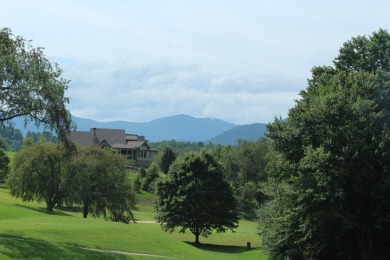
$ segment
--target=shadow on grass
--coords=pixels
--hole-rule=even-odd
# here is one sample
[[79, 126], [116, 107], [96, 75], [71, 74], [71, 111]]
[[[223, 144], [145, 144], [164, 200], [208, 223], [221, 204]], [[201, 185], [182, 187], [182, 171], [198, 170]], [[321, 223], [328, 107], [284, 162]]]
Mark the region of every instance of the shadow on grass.
[[221, 245], [207, 244], [196, 244], [193, 242], [184, 242], [195, 247], [202, 250], [214, 252], [223, 253], [242, 253], [247, 251], [249, 250], [245, 247], [241, 246]]
[[20, 207], [34, 211], [41, 213], [47, 214], [50, 215], [67, 216], [73, 216], [71, 215], [60, 211], [56, 211], [50, 212], [52, 213], [47, 212], [46, 208], [42, 207], [35, 207], [24, 205], [19, 204], [15, 204], [15, 206]]
[[26, 238], [20, 237], [13, 237], [5, 235], [0, 234], [0, 258], [7, 257], [11, 259], [103, 259], [109, 259], [107, 260], [116, 259], [129, 259], [128, 257], [121, 255], [114, 255], [106, 253], [96, 252], [85, 250], [86, 249], [72, 247], [55, 244], [40, 240], [34, 240]]

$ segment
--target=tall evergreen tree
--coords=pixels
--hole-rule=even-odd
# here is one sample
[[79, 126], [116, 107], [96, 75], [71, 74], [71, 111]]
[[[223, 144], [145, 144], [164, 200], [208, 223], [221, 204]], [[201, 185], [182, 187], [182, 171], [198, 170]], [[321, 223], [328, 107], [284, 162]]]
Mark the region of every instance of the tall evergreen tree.
[[174, 153], [171, 148], [164, 148], [162, 152], [161, 160], [159, 164], [159, 165], [161, 169], [164, 173], [168, 173], [169, 168], [170, 166], [176, 158], [176, 157]]

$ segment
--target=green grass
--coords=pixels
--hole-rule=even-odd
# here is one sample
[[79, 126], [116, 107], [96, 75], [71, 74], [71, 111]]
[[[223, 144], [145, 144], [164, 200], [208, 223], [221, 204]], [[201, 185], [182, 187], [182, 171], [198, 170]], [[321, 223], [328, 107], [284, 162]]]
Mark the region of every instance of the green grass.
[[[242, 220], [236, 233], [213, 234], [208, 238], [201, 238], [202, 245], [198, 247], [193, 246], [192, 242], [194, 238], [191, 233], [182, 234], [177, 232], [169, 233], [163, 232], [158, 224], [123, 224], [93, 218], [83, 219], [80, 213], [56, 209], [54, 214], [46, 214], [44, 204], [35, 202], [27, 203], [10, 196], [7, 189], [0, 189], [0, 259], [132, 259], [144, 259], [149, 257], [141, 256], [130, 256], [89, 251], [81, 248], [87, 248], [159, 255], [172, 257], [178, 259], [267, 259], [260, 249], [246, 250], [246, 242], [250, 241], [253, 247], [258, 247], [260, 242], [259, 238], [256, 234], [256, 223]], [[152, 220], [154, 216], [153, 209], [150, 200], [145, 199], [143, 206], [134, 212], [137, 219]], [[148, 197], [148, 193], [143, 196]]]
[[5, 152], [6, 154], [10, 159], [11, 161], [12, 159], [16, 153], [17, 152], [7, 151]]

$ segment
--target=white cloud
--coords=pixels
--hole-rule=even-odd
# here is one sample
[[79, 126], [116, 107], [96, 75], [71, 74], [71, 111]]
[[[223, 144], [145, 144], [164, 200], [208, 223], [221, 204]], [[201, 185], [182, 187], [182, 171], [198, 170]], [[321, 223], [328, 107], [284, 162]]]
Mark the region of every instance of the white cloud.
[[216, 117], [239, 124], [271, 121], [276, 114], [285, 116], [289, 104], [292, 104], [301, 88], [299, 81], [289, 78], [281, 79], [251, 76], [245, 77], [241, 75], [224, 75], [204, 70], [200, 65], [181, 65], [169, 63], [135, 63], [119, 61], [120, 64], [112, 63], [87, 63], [69, 67], [67, 74], [73, 75], [74, 78], [67, 93], [72, 99], [70, 108], [74, 115], [106, 121], [116, 120], [141, 121], [149, 121], [159, 117], [183, 113], [201, 117]]
[[331, 64], [343, 42], [357, 35], [369, 34], [381, 27], [386, 29], [390, 23], [389, 9], [390, 2], [384, 0], [372, 1], [349, 0], [312, 1], [308, 0], [288, 1], [251, 0], [247, 1], [220, 0], [120, 1], [71, 0], [63, 1], [37, 0], [33, 1], [13, 0], [3, 2], [0, 9], [0, 25], [12, 28], [14, 33], [33, 40], [33, 46], [45, 46], [45, 52], [50, 59], [59, 63], [65, 70], [64, 76], [72, 81], [67, 95], [71, 97], [70, 110], [76, 115], [101, 120], [118, 119], [136, 121], [147, 121], [163, 116], [184, 113], [194, 116], [205, 116], [216, 117], [237, 123], [269, 122], [275, 114], [285, 116], [298, 97], [298, 92], [306, 87], [306, 81], [313, 66]]

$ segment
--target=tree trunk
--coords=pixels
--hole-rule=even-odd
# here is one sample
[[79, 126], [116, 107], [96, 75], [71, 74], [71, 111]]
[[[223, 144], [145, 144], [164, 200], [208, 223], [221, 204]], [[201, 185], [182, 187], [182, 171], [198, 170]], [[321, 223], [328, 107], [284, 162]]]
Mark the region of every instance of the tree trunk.
[[87, 218], [89, 212], [88, 207], [88, 206], [84, 204], [83, 207], [83, 218]]
[[198, 245], [200, 244], [199, 239], [199, 235], [201, 234], [194, 234], [195, 236], [195, 244]]
[[53, 208], [54, 206], [52, 202], [53, 201], [48, 201], [46, 202], [47, 206], [47, 211], [48, 213], [52, 213], [53, 212]]

